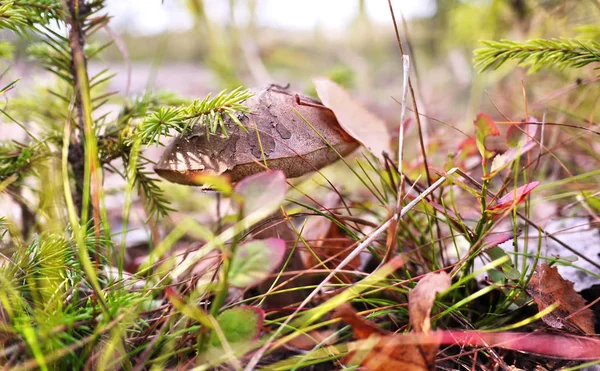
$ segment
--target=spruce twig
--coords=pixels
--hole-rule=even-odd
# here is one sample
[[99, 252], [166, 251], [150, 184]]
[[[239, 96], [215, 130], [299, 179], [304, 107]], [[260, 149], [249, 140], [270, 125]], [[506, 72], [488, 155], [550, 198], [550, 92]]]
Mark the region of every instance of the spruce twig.
[[600, 43], [595, 41], [564, 38], [558, 39], [534, 39], [522, 43], [508, 40], [494, 41], [482, 41], [486, 47], [475, 50], [474, 62], [476, 67], [481, 71], [498, 68], [508, 61], [516, 61], [519, 66], [529, 67], [529, 72], [534, 73], [543, 68], [556, 68], [560, 69], [573, 68], [580, 68], [592, 63], [600, 63]]

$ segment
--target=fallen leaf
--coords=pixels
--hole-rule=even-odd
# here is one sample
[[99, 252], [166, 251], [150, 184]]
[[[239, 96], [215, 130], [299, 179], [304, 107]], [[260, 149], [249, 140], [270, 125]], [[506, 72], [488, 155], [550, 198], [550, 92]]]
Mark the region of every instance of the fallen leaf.
[[383, 151], [391, 155], [391, 134], [384, 121], [375, 116], [366, 109], [357, 101], [352, 98], [348, 92], [338, 85], [327, 78], [321, 77], [313, 79], [317, 93], [324, 105], [333, 111], [340, 125], [348, 134], [361, 143], [373, 154], [383, 161]]
[[594, 314], [591, 309], [582, 309], [586, 304], [584, 299], [574, 290], [572, 282], [562, 278], [556, 267], [550, 267], [546, 262], [537, 267], [530, 281], [526, 288], [527, 293], [531, 296], [540, 311], [558, 302], [558, 308], [542, 318], [545, 323], [554, 328], [564, 328], [571, 332], [577, 333], [594, 334]]
[[[397, 346], [396, 338], [404, 335], [395, 335], [378, 327], [373, 323], [359, 316], [349, 304], [345, 304], [334, 310], [334, 317], [339, 317], [352, 327], [354, 337], [360, 341], [347, 344], [349, 352], [345, 363], [359, 365], [370, 371], [395, 371], [400, 370], [417, 371], [430, 370], [434, 364], [434, 360], [437, 349], [437, 339], [433, 338], [434, 343], [422, 344], [404, 344]], [[423, 345], [426, 351], [422, 352]]]
[[[356, 342], [349, 344], [348, 348], [351, 355], [348, 363], [355, 365], [359, 364], [367, 370], [372, 371], [397, 371], [401, 370], [412, 371], [429, 371], [434, 369], [435, 365], [435, 358], [439, 344], [436, 337], [428, 336], [419, 342], [407, 343], [399, 342], [399, 335], [389, 335], [387, 336], [379, 336]], [[404, 336], [408, 335], [409, 338], [415, 334], [400, 335]]]
[[307, 333], [302, 333], [285, 344], [289, 346], [298, 349], [308, 351], [314, 349], [318, 345], [330, 345], [334, 343], [337, 339], [336, 332], [333, 330], [314, 330]]
[[506, 195], [497, 200], [496, 204], [487, 208], [487, 211], [495, 213], [501, 213], [513, 208], [525, 201], [526, 196], [530, 193], [539, 185], [540, 181], [535, 181], [526, 184], [514, 190], [510, 190]]
[[226, 310], [217, 316], [216, 320], [220, 329], [215, 329], [211, 334], [209, 341], [210, 346], [221, 347], [221, 341], [219, 335], [216, 331], [220, 330], [228, 343], [235, 343], [246, 342], [257, 339], [263, 324], [264, 318], [264, 311], [260, 308], [248, 306], [242, 306]]
[[386, 335], [390, 334], [389, 332], [380, 328], [372, 322], [366, 320], [357, 314], [350, 304], [346, 303], [340, 306], [333, 311], [333, 318], [340, 318], [352, 327], [354, 337], [358, 339], [366, 339], [373, 335]]
[[[366, 341], [349, 344], [348, 363], [358, 364], [371, 371], [390, 371], [405, 370], [414, 371], [431, 370], [434, 366], [439, 344], [437, 337], [428, 337], [424, 341], [399, 345], [398, 341], [403, 335], [394, 335], [359, 316], [349, 304], [345, 304], [334, 310], [334, 316], [339, 317], [351, 326], [356, 339]], [[430, 273], [421, 279], [414, 289], [409, 292], [409, 318], [414, 333], [421, 333], [428, 334], [430, 330], [430, 313], [437, 294], [446, 290], [451, 285], [451, 277], [445, 272]]]
[[409, 318], [413, 331], [426, 333], [430, 331], [430, 313], [434, 303], [436, 295], [448, 289], [451, 283], [451, 277], [444, 271], [437, 273], [429, 273], [422, 278], [417, 284], [414, 289], [410, 290], [408, 297], [409, 305]]
[[[350, 153], [358, 147], [358, 142], [346, 136], [332, 113], [324, 107], [319, 108], [320, 102], [299, 94], [302, 101], [311, 103], [316, 106], [296, 104], [295, 93], [273, 87], [253, 90], [254, 96], [244, 102], [251, 110], [251, 114], [241, 114], [236, 116], [248, 131], [243, 130], [229, 117], [224, 118], [224, 124], [227, 129], [228, 135], [219, 134], [207, 135], [205, 128], [197, 124], [191, 131], [173, 139], [163, 153], [154, 170], [162, 177], [172, 182], [200, 186], [198, 175], [228, 175], [233, 183], [247, 176], [265, 170], [265, 166], [273, 170], [282, 170], [287, 178], [297, 177], [321, 168]], [[303, 118], [313, 126], [306, 125]]]
[[228, 280], [232, 286], [242, 288], [256, 286], [266, 279], [272, 272], [280, 266], [285, 255], [286, 249], [285, 241], [278, 238], [270, 238], [263, 240], [253, 240], [239, 245], [236, 249], [230, 265]]
[[476, 131], [476, 145], [482, 157], [482, 163], [485, 167], [487, 160], [491, 157], [493, 153], [487, 150], [485, 146], [485, 139], [490, 136], [496, 136], [500, 135], [499, 129], [497, 127], [495, 123], [490, 116], [482, 113], [479, 113], [476, 117], [474, 124]]

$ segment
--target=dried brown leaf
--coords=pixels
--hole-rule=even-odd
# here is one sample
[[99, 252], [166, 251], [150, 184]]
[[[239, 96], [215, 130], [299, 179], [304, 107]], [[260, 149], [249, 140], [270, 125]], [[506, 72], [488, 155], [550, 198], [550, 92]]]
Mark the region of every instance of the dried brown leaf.
[[327, 78], [320, 77], [313, 79], [317, 93], [323, 104], [332, 110], [337, 118], [342, 128], [355, 139], [362, 143], [369, 151], [382, 160], [383, 160], [382, 152], [391, 153], [391, 134], [384, 121], [380, 119], [371, 113], [356, 100], [352, 98], [348, 92], [338, 85]]
[[[264, 170], [264, 161], [269, 169], [283, 171], [287, 178], [298, 177], [332, 163], [339, 159], [339, 154], [344, 157], [358, 147], [358, 143], [346, 135], [339, 125], [335, 117], [327, 108], [318, 108], [319, 102], [304, 96], [299, 96], [302, 101], [311, 103], [317, 106], [296, 104], [294, 93], [273, 88], [254, 90], [255, 95], [244, 102], [251, 110], [252, 114], [237, 117], [249, 132], [244, 131], [229, 118], [225, 118], [225, 126], [228, 132], [228, 136], [218, 134], [207, 136], [205, 127], [197, 126], [190, 132], [176, 138], [168, 146], [155, 168], [156, 173], [170, 181], [188, 185], [199, 185], [195, 179], [200, 175], [214, 175], [225, 174], [230, 176], [232, 182], [236, 182], [247, 176]], [[304, 123], [303, 117], [316, 129]]]
[[372, 322], [366, 320], [357, 314], [350, 304], [345, 303], [334, 310], [333, 315], [336, 318], [340, 318], [352, 327], [354, 337], [358, 339], [366, 339], [373, 335], [388, 335], [389, 332], [380, 328]]
[[305, 350], [307, 351], [312, 349], [319, 344], [324, 345], [331, 345], [337, 340], [337, 336], [334, 335], [336, 331], [330, 330], [314, 330], [305, 334], [301, 334], [288, 342], [287, 345], [297, 349]]
[[432, 337], [413, 343], [406, 343], [405, 335], [395, 335], [381, 328], [359, 316], [349, 304], [345, 304], [334, 310], [334, 315], [341, 318], [352, 327], [354, 337], [362, 341], [349, 344], [349, 353], [347, 363], [358, 364], [371, 371], [395, 371], [399, 370], [418, 371], [430, 370], [434, 368], [436, 356], [439, 344], [437, 337]]
[[448, 289], [451, 283], [451, 277], [444, 271], [437, 273], [430, 272], [418, 282], [414, 289], [410, 291], [408, 296], [409, 306], [409, 316], [411, 325], [414, 331], [428, 333], [431, 327], [430, 320], [430, 313], [434, 303], [436, 295]]
[[546, 262], [537, 267], [529, 283], [526, 288], [527, 293], [530, 295], [541, 311], [558, 302], [558, 308], [542, 318], [545, 323], [554, 328], [564, 328], [571, 332], [577, 333], [594, 334], [594, 313], [589, 309], [581, 309], [586, 305], [585, 301], [574, 289], [573, 282], [563, 279], [556, 267], [550, 267]]
[[411, 371], [428, 371], [435, 369], [435, 358], [439, 344], [434, 336], [419, 343], [410, 344], [404, 341], [403, 335], [394, 335], [380, 336], [376, 335], [368, 339], [349, 344], [350, 355], [348, 363], [353, 364], [359, 364], [369, 371], [398, 371], [402, 370]]

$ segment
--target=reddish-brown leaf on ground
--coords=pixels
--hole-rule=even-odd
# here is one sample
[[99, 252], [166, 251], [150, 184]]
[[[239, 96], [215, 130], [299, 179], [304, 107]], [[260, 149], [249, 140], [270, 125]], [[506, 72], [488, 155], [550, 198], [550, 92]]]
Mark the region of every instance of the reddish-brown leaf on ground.
[[400, 370], [417, 371], [430, 370], [434, 364], [435, 356], [437, 352], [437, 338], [432, 337], [430, 343], [404, 344], [400, 347], [395, 340], [398, 336], [380, 328], [373, 323], [359, 316], [349, 304], [345, 304], [334, 310], [334, 316], [339, 317], [351, 326], [355, 337], [359, 342], [349, 343], [349, 353], [346, 359], [346, 363], [356, 365], [358, 364], [370, 371], [396, 371]]
[[352, 327], [354, 337], [358, 339], [366, 339], [373, 335], [389, 335], [389, 332], [380, 328], [372, 322], [366, 320], [362, 317], [358, 315], [351, 305], [346, 303], [340, 306], [334, 310], [333, 315], [336, 318], [340, 318]]
[[[302, 231], [302, 236], [309, 245], [310, 251], [308, 248], [301, 250], [301, 254], [304, 265], [306, 269], [323, 269], [322, 261], [328, 267], [333, 269], [352, 252], [355, 241], [349, 237], [340, 226], [331, 220], [337, 216], [333, 215], [331, 219], [320, 215], [308, 216]], [[332, 192], [319, 201], [325, 210], [335, 210], [342, 204], [339, 196]], [[356, 271], [360, 268], [361, 260], [359, 255], [349, 262], [347, 266], [348, 270]], [[352, 282], [352, 276], [341, 272], [337, 277], [348, 283]], [[339, 218], [337, 222], [343, 222]]]
[[349, 364], [355, 365], [359, 364], [365, 369], [371, 371], [429, 371], [435, 369], [435, 358], [439, 344], [436, 337], [430, 336], [412, 344], [402, 342], [398, 343], [399, 338], [406, 336], [410, 337], [417, 334], [406, 334], [400, 335], [377, 336], [349, 344]]
[[432, 272], [425, 275], [409, 293], [408, 297], [409, 305], [409, 319], [414, 332], [429, 332], [431, 327], [430, 320], [430, 314], [437, 294], [449, 289], [451, 282], [451, 277], [445, 272], [434, 273]]
[[372, 114], [357, 101], [353, 99], [347, 91], [332, 81], [326, 78], [321, 77], [313, 79], [317, 93], [324, 105], [332, 110], [336, 117], [341, 127], [352, 137], [363, 144], [369, 151], [382, 160], [383, 160], [382, 152], [391, 153], [391, 134], [384, 121]]
[[[382, 329], [370, 322], [359, 316], [349, 304], [345, 304], [336, 309], [334, 315], [341, 318], [352, 327], [355, 338], [366, 341], [349, 344], [349, 350], [348, 361], [353, 364], [358, 364], [371, 371], [394, 371], [401, 370], [416, 371], [431, 370], [435, 364], [435, 357], [438, 351], [439, 343], [437, 337], [431, 337], [413, 344], [399, 344], [397, 340], [398, 336]], [[429, 333], [430, 327], [430, 313], [437, 294], [444, 291], [450, 286], [451, 280], [450, 276], [444, 272], [439, 273], [430, 273], [420, 280], [413, 290], [409, 291], [409, 315], [413, 332], [420, 333]]]
[[286, 343], [286, 345], [296, 349], [304, 350], [308, 351], [314, 349], [318, 345], [331, 345], [336, 342], [337, 338], [334, 330], [314, 330], [307, 333], [298, 336]]
[[570, 332], [590, 334], [594, 334], [594, 313], [589, 309], [581, 309], [586, 305], [585, 301], [574, 289], [573, 282], [563, 279], [560, 275], [556, 267], [550, 267], [546, 262], [537, 267], [529, 283], [526, 288], [527, 293], [529, 294], [537, 305], [540, 311], [558, 302], [558, 308], [542, 318], [545, 323], [554, 328], [564, 328]]

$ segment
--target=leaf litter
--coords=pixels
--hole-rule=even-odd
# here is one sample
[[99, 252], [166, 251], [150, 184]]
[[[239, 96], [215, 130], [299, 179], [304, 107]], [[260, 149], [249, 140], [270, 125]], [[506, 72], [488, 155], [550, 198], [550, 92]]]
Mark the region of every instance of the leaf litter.
[[[359, 340], [367, 340], [366, 344], [355, 343], [350, 346], [350, 353], [348, 357], [348, 362], [360, 365], [371, 371], [404, 370], [429, 370], [434, 366], [439, 344], [433, 337], [430, 341], [417, 344], [406, 344], [400, 347], [396, 342], [397, 336], [360, 317], [348, 303], [336, 309], [334, 314], [352, 326], [354, 337]], [[413, 333], [430, 334], [430, 314], [437, 294], [442, 292], [450, 287], [451, 279], [449, 275], [444, 272], [438, 273], [429, 273], [418, 282], [414, 289], [409, 292], [409, 318]]]
[[573, 282], [563, 279], [559, 273], [556, 267], [551, 267], [546, 262], [537, 267], [530, 281], [527, 286], [526, 291], [530, 295], [541, 311], [558, 302], [558, 307], [549, 314], [542, 317], [542, 320], [551, 327], [559, 329], [565, 329], [570, 332], [575, 333], [582, 333], [590, 335], [595, 333], [594, 326], [594, 314], [591, 309], [585, 307], [585, 300], [574, 289]]

